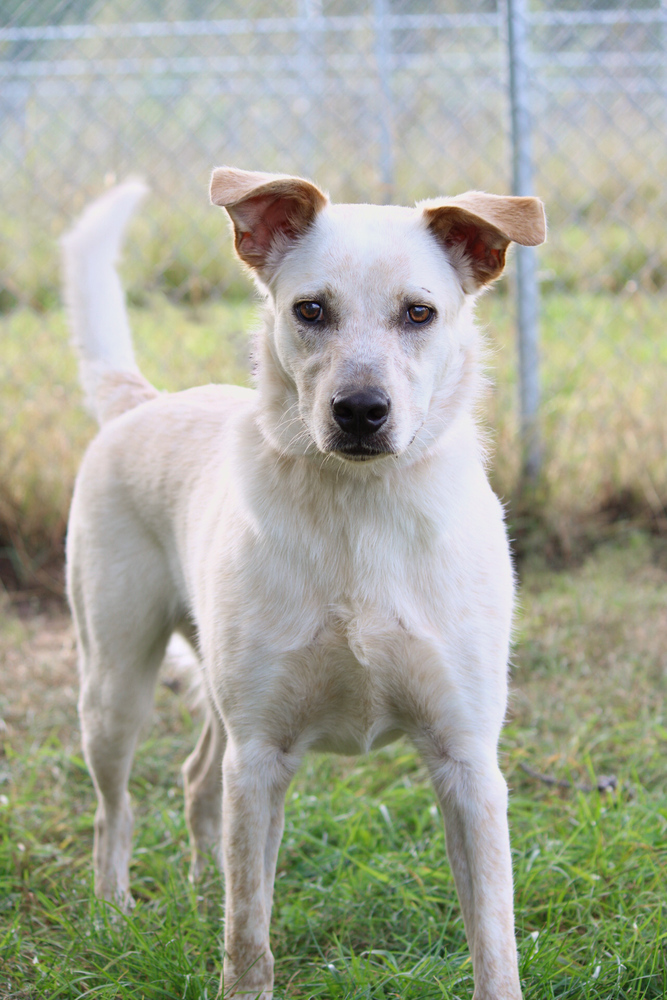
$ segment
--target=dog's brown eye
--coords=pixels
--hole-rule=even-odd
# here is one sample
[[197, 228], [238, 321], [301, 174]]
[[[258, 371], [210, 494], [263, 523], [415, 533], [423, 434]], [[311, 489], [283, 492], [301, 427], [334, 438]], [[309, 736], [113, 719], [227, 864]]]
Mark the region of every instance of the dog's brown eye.
[[298, 317], [310, 323], [314, 323], [320, 321], [323, 317], [323, 308], [319, 303], [312, 301], [306, 301], [295, 304], [295, 310]]
[[435, 313], [431, 308], [424, 305], [411, 305], [407, 311], [407, 316], [410, 322], [414, 324], [423, 324], [429, 321]]

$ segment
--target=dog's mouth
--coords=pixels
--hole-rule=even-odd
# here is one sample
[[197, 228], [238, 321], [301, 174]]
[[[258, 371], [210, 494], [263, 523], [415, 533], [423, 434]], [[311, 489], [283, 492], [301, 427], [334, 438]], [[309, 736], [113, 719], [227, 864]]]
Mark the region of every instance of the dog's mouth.
[[349, 435], [336, 435], [327, 442], [326, 451], [335, 454], [339, 457], [349, 461], [360, 462], [395, 455], [395, 450], [385, 438], [379, 438], [375, 440], [368, 440], [356, 438]]

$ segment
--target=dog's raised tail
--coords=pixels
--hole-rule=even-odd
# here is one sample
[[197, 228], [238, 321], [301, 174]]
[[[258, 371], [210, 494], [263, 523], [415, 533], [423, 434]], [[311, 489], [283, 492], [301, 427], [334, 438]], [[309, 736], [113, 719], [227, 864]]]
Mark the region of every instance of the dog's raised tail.
[[135, 209], [148, 190], [145, 184], [138, 180], [130, 180], [112, 189], [88, 206], [72, 228], [62, 239], [65, 302], [67, 307], [73, 342], [79, 357], [81, 379], [89, 406], [101, 424], [129, 409], [158, 395], [157, 391], [140, 373], [135, 361], [124, 294], [116, 268], [126, 226]]

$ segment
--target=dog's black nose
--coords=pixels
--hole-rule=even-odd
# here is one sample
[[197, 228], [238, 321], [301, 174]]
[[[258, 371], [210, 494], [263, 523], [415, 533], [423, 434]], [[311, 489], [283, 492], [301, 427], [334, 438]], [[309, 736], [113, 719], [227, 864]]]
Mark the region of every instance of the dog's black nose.
[[379, 430], [386, 421], [390, 408], [390, 401], [388, 396], [380, 390], [375, 388], [368, 388], [353, 392], [346, 392], [338, 393], [332, 398], [331, 405], [334, 418], [343, 431], [359, 438], [370, 436]]

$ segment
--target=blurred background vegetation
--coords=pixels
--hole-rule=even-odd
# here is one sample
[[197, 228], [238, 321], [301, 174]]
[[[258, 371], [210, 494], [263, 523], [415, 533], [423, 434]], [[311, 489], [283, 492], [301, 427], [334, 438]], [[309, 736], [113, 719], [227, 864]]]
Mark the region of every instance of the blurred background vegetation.
[[[207, 205], [208, 171], [217, 163], [309, 175], [339, 200], [400, 202], [476, 188], [503, 193], [511, 191], [511, 141], [504, 5], [492, 0], [284, 0], [280, 3], [167, 0], [79, 0], [49, 5], [11, 0], [0, 11], [0, 175], [4, 195], [0, 214], [0, 577], [10, 587], [40, 586], [60, 592], [64, 533], [73, 477], [93, 427], [83, 410], [60, 297], [58, 239], [86, 202], [116, 180], [139, 172], [154, 192], [131, 227], [123, 267], [140, 365], [158, 387], [175, 389], [210, 380], [248, 381], [252, 333], [259, 321], [250, 284], [233, 258], [225, 217]], [[659, 0], [535, 1], [529, 4], [528, 31], [534, 189], [547, 203], [550, 241], [538, 251], [541, 298], [542, 470], [529, 490], [521, 480], [513, 270], [479, 304], [495, 385], [485, 401], [483, 419], [492, 428], [494, 485], [506, 502], [518, 554], [539, 552], [557, 564], [576, 561], [600, 539], [640, 524], [656, 538], [667, 531], [667, 340], [664, 335], [667, 253], [663, 234], [667, 164], [667, 26]]]

